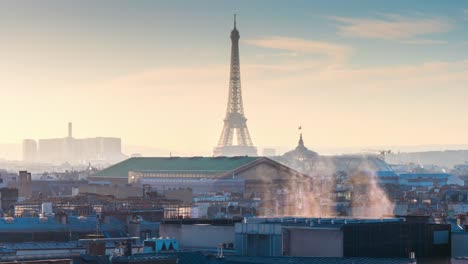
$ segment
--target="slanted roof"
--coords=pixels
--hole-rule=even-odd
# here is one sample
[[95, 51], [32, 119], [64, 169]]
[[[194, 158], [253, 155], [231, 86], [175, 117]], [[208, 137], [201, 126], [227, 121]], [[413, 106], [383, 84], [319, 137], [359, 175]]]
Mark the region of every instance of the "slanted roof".
[[129, 171], [215, 171], [219, 172], [226, 171], [230, 171], [261, 158], [259, 157], [254, 157], [242, 156], [240, 157], [136, 157], [128, 159], [104, 169], [93, 176], [96, 177], [127, 178]]

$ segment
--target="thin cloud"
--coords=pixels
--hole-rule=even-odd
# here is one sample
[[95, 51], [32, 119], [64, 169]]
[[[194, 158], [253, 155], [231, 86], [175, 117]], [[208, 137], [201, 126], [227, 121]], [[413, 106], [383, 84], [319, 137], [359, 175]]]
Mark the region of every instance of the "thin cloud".
[[[266, 64], [244, 63], [242, 67], [243, 79], [247, 87], [253, 87], [261, 93], [263, 89], [278, 88], [276, 92], [283, 92], [282, 88], [287, 86], [300, 88], [323, 87], [328, 92], [336, 91], [341, 93], [347, 91], [351, 93], [374, 92], [404, 93], [411, 90], [428, 89], [435, 93], [447, 93], [447, 89], [458, 89], [468, 82], [468, 59], [451, 62], [435, 61], [418, 64], [361, 68], [345, 64], [332, 66], [314, 61], [307, 61], [301, 62], [293, 61], [277, 64]], [[228, 68], [224, 65], [211, 65], [197, 68], [168, 68], [150, 69], [111, 80], [105, 83], [101, 83], [98, 87], [103, 87], [106, 92], [111, 90], [119, 94], [131, 89], [132, 93], [145, 94], [147, 99], [154, 100], [151, 95], [181, 97], [181, 91], [189, 97], [201, 92], [208, 93], [218, 93], [221, 99], [225, 90], [218, 87], [226, 87], [225, 82], [228, 78]]]
[[401, 40], [398, 42], [407, 44], [424, 45], [437, 45], [448, 44], [448, 41], [442, 40], [423, 39], [422, 39], [412, 39], [408, 40]]
[[330, 58], [337, 60], [343, 60], [348, 57], [351, 52], [351, 48], [350, 47], [333, 43], [320, 41], [308, 40], [299, 38], [295, 38], [276, 36], [271, 36], [267, 37], [261, 37], [252, 39], [248, 39], [244, 41], [245, 43], [256, 46], [266, 48], [290, 51], [293, 52], [306, 53], [320, 55], [324, 55]]
[[416, 38], [421, 36], [446, 32], [453, 28], [452, 22], [446, 18], [438, 17], [408, 17], [392, 14], [385, 14], [378, 18], [355, 18], [347, 17], [329, 16], [328, 18], [339, 23], [338, 28], [340, 36], [390, 40], [411, 44], [443, 44], [443, 41], [435, 40], [423, 40]]

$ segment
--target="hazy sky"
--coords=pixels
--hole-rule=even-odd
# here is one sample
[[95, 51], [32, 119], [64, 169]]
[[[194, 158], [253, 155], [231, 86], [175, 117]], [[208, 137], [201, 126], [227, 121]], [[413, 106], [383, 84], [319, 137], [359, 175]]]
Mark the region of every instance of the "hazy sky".
[[241, 73], [245, 112], [253, 141], [256, 146], [295, 146], [297, 142], [297, 126], [302, 125], [306, 143], [311, 148], [380, 145], [458, 144], [468, 142], [468, 1], [394, 1], [216, 1], [65, 1], [40, 1], [2, 0], [0, 4], [0, 114], [1, 118], [0, 143], [19, 142], [24, 138], [66, 137], [66, 122], [73, 121], [75, 129], [74, 137], [120, 136], [124, 144], [154, 147], [192, 155], [210, 155], [221, 133], [227, 100], [230, 54], [230, 33], [233, 13], [237, 13], [240, 35]]

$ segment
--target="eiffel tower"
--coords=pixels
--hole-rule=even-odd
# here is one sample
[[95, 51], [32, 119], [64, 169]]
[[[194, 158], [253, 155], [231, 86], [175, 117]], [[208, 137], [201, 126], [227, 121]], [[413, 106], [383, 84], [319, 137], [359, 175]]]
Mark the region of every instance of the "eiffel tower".
[[214, 148], [214, 156], [257, 156], [257, 149], [253, 145], [246, 123], [247, 120], [244, 115], [243, 104], [241, 90], [240, 72], [239, 53], [239, 32], [236, 27], [236, 15], [234, 15], [234, 28], [231, 32], [230, 38], [232, 43], [231, 50], [231, 54], [230, 77], [228, 102], [226, 116], [224, 120], [224, 126], [217, 147]]

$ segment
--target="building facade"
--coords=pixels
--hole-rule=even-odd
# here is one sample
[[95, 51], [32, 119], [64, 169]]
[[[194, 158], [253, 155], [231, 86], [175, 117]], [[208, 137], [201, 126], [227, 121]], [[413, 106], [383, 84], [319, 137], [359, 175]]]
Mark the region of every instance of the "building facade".
[[36, 162], [56, 164], [70, 163], [71, 164], [86, 164], [90, 162], [97, 163], [114, 163], [122, 160], [126, 157], [122, 153], [122, 144], [120, 138], [110, 137], [105, 137], [85, 138], [81, 139], [73, 138], [71, 124], [70, 122], [68, 136], [63, 138], [39, 139], [37, 144], [35, 140], [27, 139], [23, 141], [23, 161], [30, 162]]
[[151, 185], [152, 189], [162, 193], [168, 190], [183, 188], [191, 188], [195, 194], [200, 195], [219, 192], [228, 192], [235, 193], [243, 199], [256, 200], [262, 201], [259, 211], [262, 215], [306, 213], [306, 210], [298, 210], [297, 206], [313, 202], [306, 199], [303, 195], [311, 191], [312, 178], [305, 175], [271, 159], [263, 157], [242, 157], [209, 157], [131, 158], [102, 170], [88, 179], [95, 181], [109, 181], [115, 184], [129, 184], [133, 186]]

